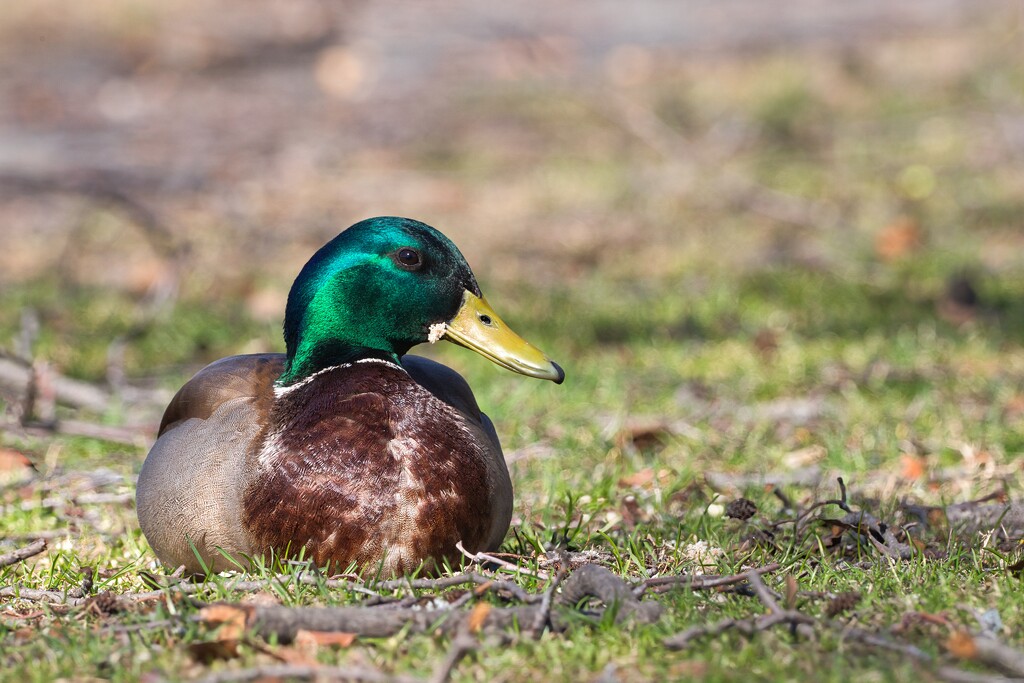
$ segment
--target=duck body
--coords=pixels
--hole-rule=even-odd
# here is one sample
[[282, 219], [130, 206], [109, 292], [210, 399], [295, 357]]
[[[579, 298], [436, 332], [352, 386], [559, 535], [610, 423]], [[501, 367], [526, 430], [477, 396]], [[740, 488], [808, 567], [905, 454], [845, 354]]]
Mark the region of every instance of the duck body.
[[[405, 356], [402, 367], [374, 357], [324, 370], [303, 382], [275, 392], [273, 384], [285, 367], [283, 353], [228, 357], [208, 366], [182, 388], [166, 412], [159, 438], [139, 478], [138, 491], [141, 528], [166, 564], [199, 573], [204, 568], [215, 571], [236, 568], [250, 557], [282, 549], [340, 571], [355, 565], [399, 575], [445, 559], [454, 561], [455, 544], [460, 540], [469, 551], [497, 549], [507, 530], [512, 511], [512, 486], [496, 434], [488, 418], [480, 412], [466, 382], [451, 369], [421, 357]], [[183, 494], [181, 498], [162, 496], [170, 487]], [[230, 445], [231, 458], [220, 457]]]
[[[467, 383], [457, 372], [431, 360], [405, 354], [412, 342], [432, 340], [439, 332], [515, 371], [561, 382], [562, 370], [512, 333], [482, 300], [468, 267], [442, 270], [444, 284], [455, 291], [424, 314], [402, 312], [401, 304], [365, 290], [378, 287], [385, 261], [353, 278], [351, 263], [366, 264], [365, 254], [391, 259], [408, 244], [429, 264], [449, 255], [427, 245], [441, 234], [414, 221], [387, 218], [357, 224], [348, 231], [371, 233], [332, 259], [318, 251], [293, 285], [285, 327], [289, 353], [234, 356], [209, 364], [181, 388], [165, 411], [158, 437], [143, 466], [137, 485], [137, 510], [141, 528], [161, 562], [194, 573], [246, 568], [251, 558], [271, 555], [307, 558], [334, 571], [350, 570], [403, 574], [459, 559], [458, 542], [469, 552], [498, 549], [507, 531], [512, 513], [512, 486], [494, 427], [480, 409]], [[402, 340], [364, 344], [370, 334], [335, 324], [321, 299], [323, 287], [350, 312], [352, 289], [338, 291], [338, 283], [357, 283], [358, 303], [373, 304], [365, 312], [374, 331], [404, 324], [393, 316], [416, 316]], [[343, 262], [336, 275], [323, 276], [323, 266]]]

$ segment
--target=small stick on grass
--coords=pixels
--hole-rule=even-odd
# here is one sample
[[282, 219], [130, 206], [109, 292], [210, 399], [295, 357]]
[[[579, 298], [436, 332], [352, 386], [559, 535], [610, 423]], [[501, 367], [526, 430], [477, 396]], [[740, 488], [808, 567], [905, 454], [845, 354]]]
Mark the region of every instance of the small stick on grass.
[[[388, 637], [403, 631], [411, 633], [438, 632], [453, 634], [473, 622], [473, 613], [448, 609], [377, 609], [370, 607], [290, 607], [278, 605], [233, 605], [246, 612], [246, 623], [267, 640], [275, 636], [281, 644], [291, 642], [299, 630], [323, 631], [355, 633], [365, 637]], [[629, 585], [605, 568], [594, 565], [584, 565], [573, 572], [564, 582], [558, 601], [562, 609], [552, 609], [549, 620], [553, 631], [563, 631], [571, 622], [570, 611], [587, 598], [595, 598], [614, 611], [616, 623], [630, 617], [641, 623], [653, 623], [660, 615], [663, 606], [652, 602], [643, 602], [635, 598]], [[503, 631], [535, 622], [541, 609], [538, 605], [492, 608], [487, 612], [486, 625], [480, 627], [490, 631]]]
[[[370, 587], [382, 591], [405, 589], [438, 590], [471, 583], [479, 585], [487, 585], [490, 590], [505, 591], [514, 599], [526, 603], [539, 601], [539, 596], [528, 593], [515, 583], [499, 580], [485, 574], [470, 572], [432, 579], [400, 579], [369, 583]], [[263, 590], [272, 585], [287, 585], [292, 582], [309, 586], [321, 586], [330, 590], [348, 590], [372, 597], [380, 597], [379, 593], [356, 581], [347, 579], [325, 579], [309, 574], [302, 574], [296, 578], [286, 575], [282, 575], [259, 580], [225, 581], [224, 589], [230, 592], [255, 592]], [[189, 595], [201, 592], [208, 587], [215, 588], [217, 584], [181, 582], [164, 584], [157, 577], [150, 585], [159, 586], [159, 590], [136, 593], [125, 593], [120, 596], [130, 601], [145, 601], [160, 598], [168, 591]]]
[[376, 670], [364, 668], [354, 668], [349, 666], [337, 667], [314, 665], [275, 664], [230, 671], [220, 671], [210, 674], [199, 680], [199, 683], [244, 683], [249, 681], [294, 679], [309, 680], [357, 681], [361, 683], [422, 683], [421, 679], [386, 674]]
[[46, 550], [47, 544], [45, 539], [39, 539], [24, 547], [2, 555], [0, 555], [0, 567], [4, 567], [12, 565], [39, 554]]
[[515, 583], [497, 579], [493, 576], [474, 572], [468, 572], [434, 579], [423, 578], [408, 580], [407, 579], [382, 581], [370, 585], [381, 590], [394, 590], [400, 588], [405, 588], [437, 590], [470, 583], [481, 585], [486, 585], [493, 590], [502, 590], [511, 594], [514, 599], [524, 602], [532, 602], [538, 599], [535, 595], [528, 593]]
[[688, 588], [693, 591], [742, 583], [748, 580], [748, 575], [751, 570], [759, 575], [771, 573], [776, 571], [781, 567], [777, 561], [764, 566], [733, 575], [721, 576], [679, 575], [657, 577], [648, 579], [634, 589], [634, 593], [638, 598], [648, 589], [665, 589], [678, 586]]
[[801, 626], [805, 628], [819, 624], [817, 620], [794, 609], [785, 609], [780, 606], [770, 589], [766, 586], [757, 570], [750, 570], [744, 574], [753, 592], [769, 611], [768, 614], [745, 619], [724, 619], [709, 625], [693, 626], [663, 641], [664, 646], [670, 649], [679, 650], [688, 647], [693, 640], [702, 637], [718, 635], [730, 629], [734, 629], [746, 635], [752, 635], [782, 624], [787, 624], [794, 628]]
[[549, 623], [552, 603], [554, 594], [567, 572], [567, 563], [560, 562], [555, 575], [544, 593], [536, 616], [530, 628], [530, 633], [533, 638], [538, 638]]
[[457, 631], [453, 639], [444, 659], [438, 664], [431, 676], [428, 683], [447, 683], [459, 662], [469, 653], [477, 649], [477, 641], [464, 626]]
[[466, 558], [478, 563], [489, 562], [509, 570], [545, 581], [550, 580], [550, 575], [542, 570], [530, 570], [488, 554], [480, 552], [472, 553], [465, 549], [461, 541], [456, 543], [456, 547]]
[[785, 611], [781, 607], [758, 573], [753, 570], [746, 572], [746, 577], [752, 588], [755, 594], [768, 609], [773, 613], [780, 613]]
[[38, 602], [44, 602], [56, 605], [77, 606], [83, 604], [85, 599], [71, 594], [57, 591], [51, 591], [26, 588], [18, 585], [10, 586], [0, 587], [0, 597], [5, 597], [14, 598]]
[[960, 658], [974, 661], [995, 669], [1009, 676], [1024, 677], [1024, 652], [1008, 646], [994, 638], [986, 636], [974, 636], [964, 633], [954, 634], [947, 645], [951, 653]]

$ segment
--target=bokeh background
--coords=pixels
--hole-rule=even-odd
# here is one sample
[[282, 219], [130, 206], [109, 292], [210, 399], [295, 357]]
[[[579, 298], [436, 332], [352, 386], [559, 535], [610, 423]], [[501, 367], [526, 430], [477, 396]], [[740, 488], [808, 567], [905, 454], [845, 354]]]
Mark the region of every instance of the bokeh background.
[[[0, 24], [0, 338], [9, 352], [49, 363], [58, 372], [113, 388], [146, 387], [165, 391], [152, 401], [123, 401], [105, 419], [152, 426], [167, 392], [207, 361], [233, 353], [282, 349], [280, 322], [289, 284], [307, 257], [340, 229], [369, 215], [407, 215], [440, 227], [461, 246], [496, 308], [568, 368], [566, 392], [501, 375], [458, 349], [428, 349], [470, 376], [493, 411], [506, 416], [517, 448], [544, 440], [545, 405], [572, 391], [580, 411], [614, 415], [687, 413], [674, 390], [695, 375], [742, 403], [819, 389], [826, 357], [845, 353], [837, 340], [856, 340], [858, 350], [844, 361], [871, 377], [872, 363], [893, 353], [912, 367], [920, 329], [950, 341], [983, 338], [989, 349], [1012, 349], [1024, 329], [1024, 56], [1021, 3], [995, 0], [799, 1], [778, 5], [747, 0], [521, 2], [483, 5], [457, 0], [418, 3], [296, 0], [98, 0], [88, 3], [36, 0], [6, 6]], [[1020, 353], [998, 359], [1002, 371], [1019, 373]], [[772, 363], [776, 372], [760, 377], [756, 368]], [[946, 362], [932, 353], [921, 365]]]

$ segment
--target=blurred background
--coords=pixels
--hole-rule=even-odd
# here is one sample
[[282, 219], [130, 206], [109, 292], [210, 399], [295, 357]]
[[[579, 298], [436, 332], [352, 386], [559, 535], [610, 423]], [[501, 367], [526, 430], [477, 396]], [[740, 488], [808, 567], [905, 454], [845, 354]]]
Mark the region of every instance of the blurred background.
[[[921, 326], [945, 340], [980, 334], [992, 348], [1017, 348], [1024, 328], [1024, 11], [1019, 0], [794, 0], [780, 5], [749, 0], [667, 0], [482, 3], [448, 0], [415, 3], [308, 0], [96, 0], [89, 3], [35, 0], [7, 4], [0, 20], [0, 341], [11, 357], [44, 360], [59, 372], [103, 385], [172, 388], [202, 364], [231, 353], [282, 349], [280, 325], [289, 284], [312, 251], [349, 224], [374, 214], [406, 215], [439, 227], [461, 247], [498, 311], [566, 366], [577, 394], [612, 412], [679, 412], [679, 382], [696, 374], [744, 402], [818, 387], [831, 347], [820, 347], [815, 360], [786, 361], [786, 348], [833, 337], [863, 341], [843, 362], [860, 370], [895, 349], [912, 365]], [[502, 411], [514, 414], [526, 396], [546, 392], [512, 424], [514, 444], [545, 437], [536, 423], [558, 393], [497, 374], [460, 351], [440, 351]], [[130, 400], [106, 419], [155, 420], [166, 392], [137, 416]], [[760, 381], [751, 369], [774, 358], [785, 367]], [[1017, 351], [1003, 370], [1021, 373]], [[620, 373], [609, 383], [599, 368], [612, 366]]]

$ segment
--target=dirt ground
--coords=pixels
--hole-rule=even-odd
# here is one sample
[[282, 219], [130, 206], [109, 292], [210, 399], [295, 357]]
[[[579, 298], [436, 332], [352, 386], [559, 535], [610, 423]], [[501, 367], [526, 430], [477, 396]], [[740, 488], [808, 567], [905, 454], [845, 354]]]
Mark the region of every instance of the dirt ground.
[[[271, 253], [283, 272], [271, 310], [304, 255], [333, 233], [365, 215], [398, 213], [422, 218], [449, 231], [477, 266], [513, 276], [541, 258], [545, 275], [569, 276], [624, 245], [676, 243], [679, 234], [697, 229], [688, 210], [710, 192], [697, 181], [743, 149], [743, 128], [724, 110], [718, 128], [694, 141], [636, 108], [653, 88], [750, 88], [730, 67], [792, 55], [896, 70], [941, 79], [966, 58], [960, 29], [1020, 16], [1016, 2], [928, 0], [898, 3], [803, 0], [778, 8], [747, 0], [631, 3], [627, 13], [616, 2], [522, 3], [481, 8], [465, 1], [420, 3], [291, 1], [155, 3], [150, 0], [105, 0], [87, 5], [44, 0], [8, 8], [0, 27], [0, 231], [7, 246], [0, 255], [0, 282], [25, 282], [57, 269], [80, 281], [144, 292], [167, 275], [169, 257], [188, 251], [187, 267], [231, 281]], [[621, 177], [655, 196], [667, 194], [646, 168], [668, 156], [669, 208], [647, 211], [613, 201]], [[535, 166], [553, 157], [567, 166], [536, 177]], [[604, 179], [606, 167], [627, 164], [626, 174]], [[771, 211], [806, 211], [782, 198]]]

